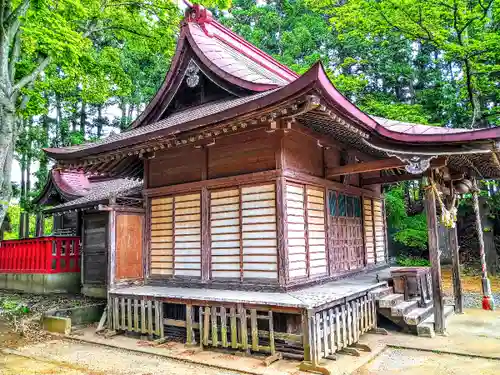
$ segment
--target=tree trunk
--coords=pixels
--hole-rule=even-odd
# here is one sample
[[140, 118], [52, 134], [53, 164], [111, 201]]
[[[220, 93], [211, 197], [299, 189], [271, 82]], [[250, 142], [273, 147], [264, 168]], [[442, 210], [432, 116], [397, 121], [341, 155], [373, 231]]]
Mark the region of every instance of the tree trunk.
[[128, 125], [127, 116], [127, 108], [126, 103], [124, 98], [122, 98], [121, 97], [119, 106], [121, 111], [120, 128], [120, 130], [124, 130], [127, 126]]
[[86, 127], [86, 102], [84, 101], [83, 100], [81, 105], [80, 120], [80, 134], [81, 134], [84, 139], [85, 137], [86, 131], [85, 133]]
[[21, 173], [20, 192], [20, 215], [19, 219], [18, 238], [24, 238], [25, 232], [24, 228], [25, 220], [24, 218], [25, 214], [25, 198], [26, 184], [25, 180], [26, 162], [26, 154], [22, 154], [20, 162]]
[[3, 223], [12, 194], [11, 177], [11, 170], [14, 151], [15, 129], [15, 113], [4, 106], [0, 106], [0, 224]]

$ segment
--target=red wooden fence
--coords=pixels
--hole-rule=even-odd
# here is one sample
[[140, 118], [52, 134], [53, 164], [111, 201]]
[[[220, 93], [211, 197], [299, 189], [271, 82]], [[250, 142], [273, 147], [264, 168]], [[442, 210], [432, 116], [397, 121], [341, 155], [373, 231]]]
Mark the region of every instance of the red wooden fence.
[[53, 273], [76, 272], [80, 271], [79, 257], [80, 253], [80, 237], [40, 237], [38, 238], [0, 241], [0, 273]]

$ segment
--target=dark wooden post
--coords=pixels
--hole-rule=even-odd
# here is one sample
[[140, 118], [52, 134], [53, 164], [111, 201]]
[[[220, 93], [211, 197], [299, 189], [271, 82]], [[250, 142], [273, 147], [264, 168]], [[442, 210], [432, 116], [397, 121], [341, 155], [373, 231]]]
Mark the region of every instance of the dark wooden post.
[[43, 213], [39, 212], [36, 216], [35, 233], [34, 237], [39, 237], [43, 236], [44, 220], [44, 218]]
[[473, 181], [473, 189], [472, 193], [473, 199], [473, 203], [476, 219], [476, 227], [478, 239], [480, 256], [482, 271], [482, 287], [483, 295], [482, 306], [484, 310], [494, 310], [494, 301], [492, 295], [490, 282], [488, 278], [485, 255], [485, 249], [483, 236], [483, 232], [481, 220], [481, 216], [479, 208], [478, 190], [475, 178]]
[[440, 256], [439, 251], [436, 210], [436, 202], [434, 190], [429, 184], [426, 189], [425, 200], [425, 205], [428, 229], [428, 234], [429, 256], [431, 264], [431, 272], [432, 284], [435, 332], [442, 335], [445, 331], [445, 327], [444, 306], [441, 275]]

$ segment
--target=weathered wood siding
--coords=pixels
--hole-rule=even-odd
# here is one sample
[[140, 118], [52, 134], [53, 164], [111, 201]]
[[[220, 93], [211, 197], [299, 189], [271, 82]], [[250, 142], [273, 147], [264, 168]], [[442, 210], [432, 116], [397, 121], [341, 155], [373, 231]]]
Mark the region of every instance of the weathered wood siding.
[[295, 132], [290, 132], [284, 139], [283, 147], [284, 159], [284, 167], [289, 169], [311, 174], [311, 175], [320, 177], [324, 175], [323, 156], [323, 148], [319, 146], [317, 141], [311, 137], [306, 136]]
[[385, 212], [383, 203], [380, 199], [370, 198], [363, 198], [363, 205], [364, 231], [366, 253], [366, 260], [367, 264], [372, 264], [376, 263], [378, 264], [386, 262], [386, 254], [387, 246], [385, 220]]
[[151, 188], [190, 182], [200, 180], [203, 166], [204, 154], [205, 150], [187, 146], [176, 149], [171, 149], [156, 152], [155, 158], [147, 161], [148, 165], [148, 173], [147, 186]]
[[151, 211], [150, 226], [151, 230], [150, 259], [150, 271], [152, 276], [159, 275], [171, 276], [173, 273], [173, 197], [165, 197], [163, 198], [155, 198], [151, 200]]
[[322, 275], [327, 273], [327, 256], [325, 234], [325, 229], [326, 225], [325, 218], [325, 194], [324, 189], [315, 187], [307, 187], [307, 230], [308, 238], [309, 270], [310, 276]]
[[289, 267], [289, 277], [292, 279], [297, 278], [314, 277], [327, 274], [327, 258], [325, 218], [324, 189], [317, 187], [288, 183], [286, 186], [286, 209]]
[[208, 178], [210, 179], [268, 170], [275, 169], [275, 159], [274, 138], [262, 129], [248, 132], [241, 134], [218, 139], [214, 145], [208, 147]]
[[275, 184], [264, 184], [266, 185], [246, 186], [241, 188], [242, 241], [243, 273], [243, 278], [273, 279], [277, 279], [278, 275], [277, 262], [277, 240], [276, 217], [276, 189]]
[[241, 223], [240, 219], [241, 213], [240, 188], [231, 188], [218, 191], [214, 191], [210, 193], [210, 211], [211, 255], [211, 274], [213, 279], [224, 278], [241, 278]]
[[195, 194], [179, 195], [174, 197], [174, 275], [178, 276], [201, 277], [201, 211], [200, 192]]
[[109, 214], [106, 211], [101, 213], [83, 215], [83, 236], [82, 240], [83, 244], [83, 256], [82, 260], [83, 264], [83, 284], [93, 284], [102, 285], [106, 284], [107, 276], [108, 252], [108, 218]]
[[385, 257], [386, 249], [385, 238], [386, 234], [385, 221], [385, 213], [383, 209], [382, 201], [378, 199], [373, 199], [373, 213], [374, 223], [375, 245], [375, 254], [377, 263], [383, 263], [386, 261]]
[[143, 232], [144, 214], [118, 213], [116, 219], [116, 271], [115, 276], [116, 280], [131, 279], [141, 279], [143, 276], [142, 253], [142, 244]]
[[363, 210], [364, 232], [364, 237], [366, 253], [366, 260], [367, 264], [371, 264], [375, 263], [375, 245], [374, 240], [373, 221], [372, 198], [363, 198]]
[[302, 278], [307, 276], [307, 261], [306, 234], [306, 221], [305, 198], [304, 186], [288, 183], [286, 186], [286, 198], [287, 210], [286, 214], [287, 222], [287, 228], [289, 268], [289, 276], [291, 279], [296, 278]]
[[[209, 226], [209, 255], [211, 279], [277, 279], [276, 191], [274, 182], [260, 185], [235, 187], [210, 191], [208, 207], [210, 213]], [[201, 277], [201, 209], [200, 192], [171, 197], [155, 198], [151, 199], [151, 275]]]

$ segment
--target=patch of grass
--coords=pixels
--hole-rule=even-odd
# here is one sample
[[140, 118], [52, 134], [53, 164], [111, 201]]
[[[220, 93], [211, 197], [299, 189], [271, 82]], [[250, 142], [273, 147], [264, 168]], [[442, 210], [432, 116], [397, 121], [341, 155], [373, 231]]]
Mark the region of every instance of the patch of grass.
[[403, 256], [397, 256], [396, 261], [397, 265], [407, 267], [429, 267], [431, 262], [427, 259], [417, 257]]
[[0, 299], [0, 313], [9, 316], [18, 316], [28, 314], [30, 310], [28, 306], [19, 300], [13, 299], [6, 297]]

